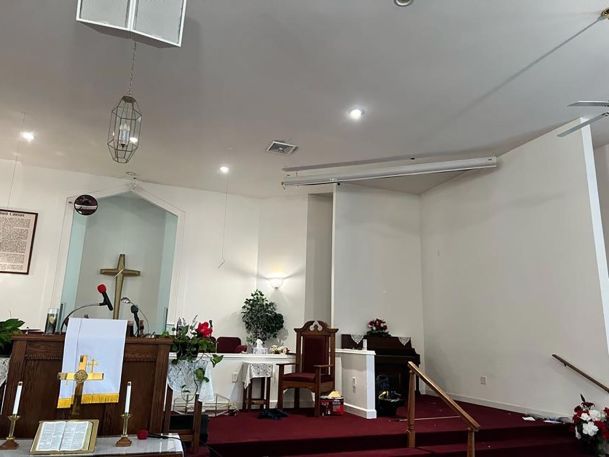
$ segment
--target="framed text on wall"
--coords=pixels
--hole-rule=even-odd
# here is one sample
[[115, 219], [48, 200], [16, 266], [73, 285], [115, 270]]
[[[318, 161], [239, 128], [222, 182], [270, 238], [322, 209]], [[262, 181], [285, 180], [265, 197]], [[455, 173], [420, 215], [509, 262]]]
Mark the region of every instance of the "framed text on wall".
[[25, 274], [29, 274], [33, 243], [36, 229], [38, 213], [0, 209], [0, 273]]

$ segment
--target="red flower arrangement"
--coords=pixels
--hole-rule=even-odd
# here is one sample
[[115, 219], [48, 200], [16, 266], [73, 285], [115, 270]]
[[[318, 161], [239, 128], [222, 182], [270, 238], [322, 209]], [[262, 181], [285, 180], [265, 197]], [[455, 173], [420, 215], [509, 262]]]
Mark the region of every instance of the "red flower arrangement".
[[205, 338], [209, 338], [212, 336], [213, 332], [213, 327], [211, 323], [211, 321], [207, 322], [205, 322], [199, 323], [195, 331], [199, 336], [200, 337]]
[[[176, 352], [176, 358], [171, 363], [176, 363], [181, 360], [193, 361], [197, 359], [199, 353], [212, 353], [216, 351], [216, 341], [213, 336], [213, 324], [211, 320], [197, 323], [194, 319], [190, 326], [181, 326], [176, 329], [176, 333], [173, 337], [172, 352]], [[214, 365], [221, 360], [220, 356], [215, 355], [211, 358]]]
[[367, 334], [374, 336], [390, 336], [388, 329], [387, 322], [381, 319], [377, 318], [368, 322], [368, 330]]

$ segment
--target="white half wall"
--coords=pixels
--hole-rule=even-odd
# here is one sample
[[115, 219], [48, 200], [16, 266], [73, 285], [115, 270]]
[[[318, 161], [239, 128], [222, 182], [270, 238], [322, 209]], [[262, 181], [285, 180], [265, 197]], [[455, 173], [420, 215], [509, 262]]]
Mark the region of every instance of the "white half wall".
[[368, 419], [373, 419], [377, 417], [375, 406], [375, 352], [365, 350], [337, 349], [336, 354], [336, 372], [335, 387], [343, 394], [345, 410], [350, 413]]
[[[605, 383], [609, 383], [609, 359], [605, 319], [607, 308], [607, 266], [602, 233], [590, 130], [585, 130], [560, 139], [555, 130], [500, 157], [498, 170], [466, 173], [423, 194], [422, 207], [425, 361], [427, 373], [456, 398], [522, 411], [555, 415], [570, 415], [581, 394], [603, 406], [607, 403], [607, 395], [550, 357], [555, 352]], [[486, 386], [480, 383], [483, 376], [487, 378]]]
[[377, 317], [387, 321], [390, 333], [395, 336], [410, 336], [418, 353], [424, 353], [421, 266], [420, 198], [414, 195], [365, 187], [351, 184], [342, 184], [336, 188], [334, 212], [333, 310], [333, 326], [338, 327], [340, 333], [363, 334], [367, 331], [367, 321]]

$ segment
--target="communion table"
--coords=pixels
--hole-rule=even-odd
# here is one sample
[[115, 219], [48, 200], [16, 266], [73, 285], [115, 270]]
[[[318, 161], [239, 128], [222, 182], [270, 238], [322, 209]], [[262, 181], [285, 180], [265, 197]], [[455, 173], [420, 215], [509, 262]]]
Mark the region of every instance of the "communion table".
[[[139, 440], [135, 437], [131, 435], [132, 445], [129, 447], [114, 447], [118, 437], [98, 437], [95, 452], [87, 454], [70, 454], [71, 457], [78, 456], [109, 457], [121, 456], [134, 457], [181, 457], [184, 455], [181, 443], [176, 434], [170, 434], [172, 438], [165, 440], [154, 438], [149, 438], [146, 440]], [[9, 452], [11, 457], [29, 457], [32, 444], [32, 440], [18, 440], [20, 445], [18, 449]]]
[[[6, 436], [8, 429], [7, 415], [11, 412], [15, 397], [17, 383], [23, 380], [23, 393], [19, 412], [21, 417], [17, 423], [15, 435], [19, 438], [34, 438], [39, 420], [67, 419], [70, 409], [56, 409], [60, 385], [57, 376], [61, 370], [64, 346], [64, 335], [53, 335], [31, 334], [30, 335], [15, 335], [0, 426], [0, 436]], [[147, 429], [151, 432], [158, 433], [162, 432], [164, 400], [171, 338], [126, 338], [121, 383], [121, 393], [118, 403], [94, 404], [82, 404], [80, 418], [99, 419], [99, 436], [110, 435], [119, 435], [122, 431], [121, 413], [123, 412], [127, 382], [131, 381], [133, 387], [131, 403], [132, 416], [129, 422], [129, 433], [134, 433], [141, 429]]]

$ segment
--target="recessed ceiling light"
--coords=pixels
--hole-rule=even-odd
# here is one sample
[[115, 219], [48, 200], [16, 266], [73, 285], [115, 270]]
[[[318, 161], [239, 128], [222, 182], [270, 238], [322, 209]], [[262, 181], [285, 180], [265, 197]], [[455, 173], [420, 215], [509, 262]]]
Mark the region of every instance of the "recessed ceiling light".
[[227, 166], [221, 166], [219, 169], [220, 173], [224, 174], [228, 174], [230, 170], [231, 169]]
[[363, 116], [364, 112], [361, 108], [352, 108], [349, 112], [348, 114], [350, 119], [355, 121], [359, 121]]
[[31, 131], [22, 131], [20, 134], [21, 138], [27, 141], [27, 142], [31, 142], [34, 140], [35, 136], [33, 132]]

